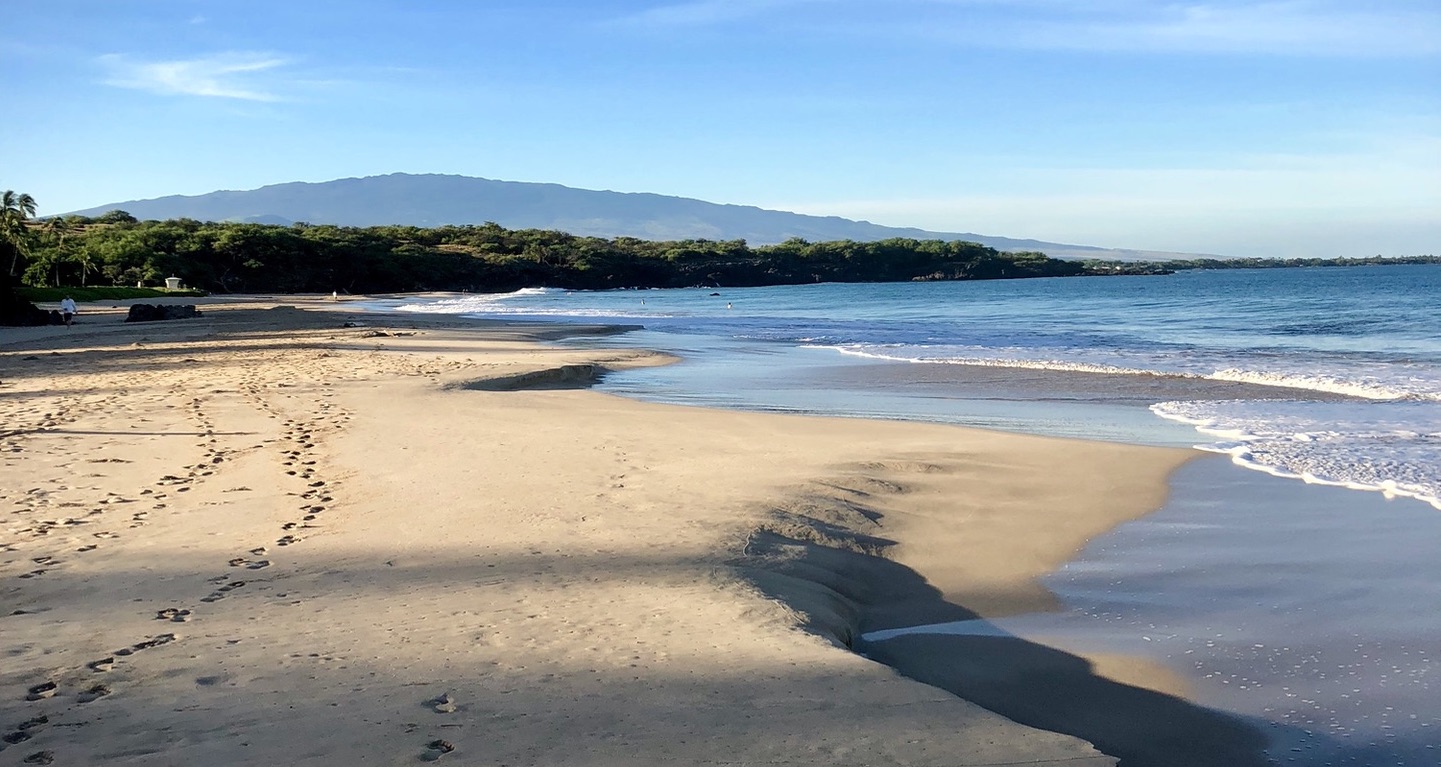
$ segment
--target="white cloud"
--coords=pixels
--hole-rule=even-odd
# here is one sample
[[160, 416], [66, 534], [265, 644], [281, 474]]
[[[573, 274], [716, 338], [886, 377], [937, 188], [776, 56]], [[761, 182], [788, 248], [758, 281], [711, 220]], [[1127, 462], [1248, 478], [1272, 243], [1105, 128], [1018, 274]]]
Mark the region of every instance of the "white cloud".
[[257, 101], [277, 101], [281, 99], [274, 91], [273, 82], [267, 82], [265, 76], [288, 63], [286, 59], [269, 54], [232, 52], [190, 59], [154, 61], [142, 61], [115, 54], [100, 57], [100, 63], [110, 71], [104, 82], [109, 85], [167, 95], [187, 95]]

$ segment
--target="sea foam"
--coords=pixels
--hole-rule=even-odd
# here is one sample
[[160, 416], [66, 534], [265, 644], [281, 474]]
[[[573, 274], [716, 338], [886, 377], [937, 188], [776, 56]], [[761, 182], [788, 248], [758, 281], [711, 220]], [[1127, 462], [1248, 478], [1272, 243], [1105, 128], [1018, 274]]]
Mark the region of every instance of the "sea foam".
[[1321, 373], [1311, 369], [1285, 370], [1286, 360], [1273, 361], [1274, 369], [1219, 368], [1227, 361], [1200, 354], [1151, 353], [1127, 350], [950, 347], [910, 344], [820, 346], [848, 355], [873, 359], [920, 364], [942, 364], [1138, 376], [1159, 376], [1243, 383], [1280, 389], [1295, 389], [1375, 400], [1425, 400], [1441, 402], [1441, 381], [1418, 377], [1399, 376], [1389, 380], [1369, 373], [1370, 366], [1332, 360], [1331, 367], [1338, 373]]
[[1227, 454], [1240, 466], [1302, 481], [1380, 492], [1390, 497], [1411, 497], [1441, 509], [1441, 406], [1429, 401], [1334, 402], [1260, 400], [1163, 402], [1152, 406], [1152, 411], [1162, 417], [1191, 425], [1217, 441], [1197, 445], [1198, 449]]

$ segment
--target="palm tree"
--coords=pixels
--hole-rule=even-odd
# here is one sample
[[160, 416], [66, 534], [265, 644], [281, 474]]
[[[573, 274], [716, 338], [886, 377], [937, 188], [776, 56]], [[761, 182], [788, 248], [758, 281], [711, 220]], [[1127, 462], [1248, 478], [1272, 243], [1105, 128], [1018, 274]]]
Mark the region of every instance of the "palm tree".
[[[56, 253], [53, 259], [54, 283], [56, 287], [60, 287], [60, 265], [65, 259], [64, 244], [66, 236], [71, 230], [70, 222], [65, 218], [58, 215], [45, 220], [42, 226], [45, 232], [56, 239]], [[81, 286], [84, 287], [84, 278], [85, 264], [82, 268]]]
[[22, 218], [34, 217], [36, 209], [36, 204], [32, 196], [26, 193], [16, 193], [11, 190], [6, 190], [3, 194], [3, 199], [0, 199], [0, 210], [7, 214], [13, 211], [22, 214]]
[[71, 230], [70, 222], [65, 218], [61, 216], [56, 216], [45, 220], [44, 227], [48, 233], [57, 237], [57, 246], [62, 247], [66, 236]]
[[13, 253], [9, 274], [14, 277], [20, 257], [28, 251], [29, 230], [25, 222], [36, 213], [36, 205], [32, 196], [25, 193], [18, 194], [11, 190], [6, 190], [0, 197], [0, 242], [8, 246]]
[[64, 217], [56, 216], [45, 220], [42, 226], [43, 230], [55, 239], [56, 258], [55, 259], [55, 286], [60, 287], [60, 264], [65, 258], [64, 244], [66, 236], [71, 230], [70, 224]]

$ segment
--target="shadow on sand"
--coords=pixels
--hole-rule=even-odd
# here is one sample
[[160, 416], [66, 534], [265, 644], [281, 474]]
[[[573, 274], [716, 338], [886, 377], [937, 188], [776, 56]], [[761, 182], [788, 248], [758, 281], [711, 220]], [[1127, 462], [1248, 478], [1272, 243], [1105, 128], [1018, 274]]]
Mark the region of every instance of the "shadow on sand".
[[[1267, 734], [1248, 722], [1163, 693], [1120, 683], [1096, 674], [1086, 659], [1014, 636], [911, 634], [870, 642], [861, 639], [862, 632], [980, 618], [974, 611], [948, 601], [918, 572], [878, 555], [893, 542], [863, 534], [846, 534], [842, 527], [814, 519], [802, 523], [793, 516], [786, 520], [787, 535], [764, 529], [751, 537], [744, 559], [736, 563], [763, 592], [807, 616], [808, 628], [920, 682], [938, 687], [1008, 718], [1033, 727], [1083, 738], [1128, 767], [1259, 767], [1273, 763], [1266, 757]], [[798, 532], [797, 524], [809, 525], [810, 531]]]

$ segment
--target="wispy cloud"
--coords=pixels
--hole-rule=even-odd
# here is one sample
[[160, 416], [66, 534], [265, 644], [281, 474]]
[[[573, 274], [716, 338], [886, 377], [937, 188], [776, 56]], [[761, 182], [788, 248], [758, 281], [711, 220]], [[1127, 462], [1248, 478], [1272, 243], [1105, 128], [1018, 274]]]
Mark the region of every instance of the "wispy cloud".
[[1441, 7], [1430, 0], [1376, 0], [1364, 4], [1334, 0], [1208, 0], [1158, 3], [1148, 0], [897, 0], [883, 4], [856, 0], [691, 0], [661, 4], [619, 20], [621, 24], [650, 29], [694, 28], [748, 22], [767, 29], [784, 28], [795, 33], [919, 39], [989, 47], [1137, 52], [1256, 53], [1322, 55], [1428, 55], [1441, 52]]
[[189, 59], [153, 61], [144, 61], [117, 54], [102, 56], [99, 61], [109, 72], [104, 82], [109, 85], [167, 95], [184, 95], [268, 102], [282, 100], [275, 91], [274, 72], [289, 63], [285, 58], [266, 53], [231, 52]]
[[1221, 2], [1150, 5], [1114, 5], [1102, 13], [1020, 22], [1017, 27], [1017, 42], [1034, 47], [1096, 50], [1371, 55], [1403, 55], [1430, 54], [1441, 51], [1441, 14], [1435, 6], [1423, 7], [1403, 2], [1339, 5], [1311, 0], [1288, 0], [1268, 2]]

